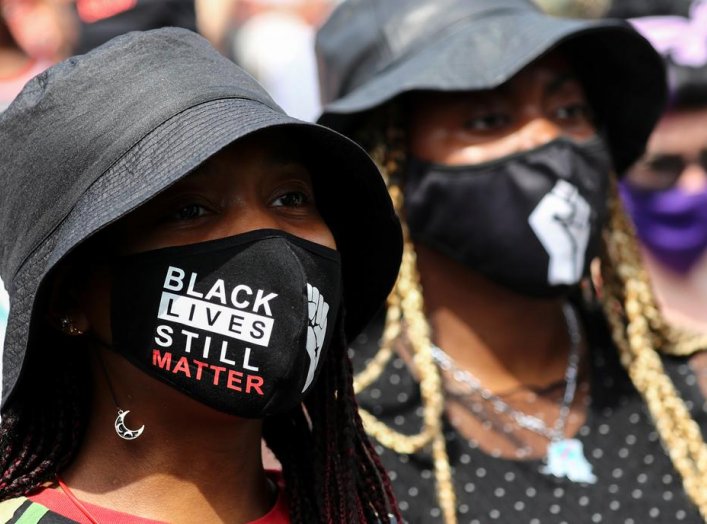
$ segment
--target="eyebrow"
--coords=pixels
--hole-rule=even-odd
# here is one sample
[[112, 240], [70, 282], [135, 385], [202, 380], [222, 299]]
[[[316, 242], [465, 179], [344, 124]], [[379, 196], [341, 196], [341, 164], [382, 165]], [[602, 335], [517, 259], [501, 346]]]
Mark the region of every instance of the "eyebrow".
[[296, 151], [291, 148], [287, 148], [277, 147], [268, 154], [265, 160], [270, 167], [285, 169], [300, 168], [311, 174], [312, 166], [312, 159], [306, 159], [304, 153]]
[[567, 82], [574, 81], [579, 82], [579, 81], [576, 75], [570, 72], [568, 72], [560, 75], [549, 83], [546, 88], [546, 91], [551, 94], [561, 89]]

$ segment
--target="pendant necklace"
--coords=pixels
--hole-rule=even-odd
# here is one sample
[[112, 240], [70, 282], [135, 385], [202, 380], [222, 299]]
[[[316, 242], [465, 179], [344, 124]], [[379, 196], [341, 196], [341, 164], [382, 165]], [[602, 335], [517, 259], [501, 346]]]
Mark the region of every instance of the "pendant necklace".
[[577, 315], [571, 304], [565, 303], [562, 308], [571, 344], [565, 376], [565, 390], [560, 406], [559, 415], [554, 425], [550, 427], [540, 418], [526, 413], [511, 406], [499, 396], [484, 387], [478, 379], [468, 371], [461, 369], [451, 357], [436, 345], [431, 345], [432, 357], [441, 369], [449, 374], [455, 382], [466, 387], [468, 393], [475, 394], [491, 405], [496, 412], [509, 417], [517, 426], [547, 438], [549, 442], [543, 466], [540, 471], [544, 474], [568, 479], [574, 482], [592, 484], [596, 482], [596, 477], [592, 472], [592, 466], [585, 457], [582, 444], [577, 438], [565, 438], [565, 429], [577, 388], [581, 338]]
[[105, 364], [99, 352], [98, 359], [106, 380], [107, 386], [114, 404], [117, 410], [118, 415], [114, 423], [114, 429], [119, 437], [125, 440], [134, 440], [140, 437], [145, 429], [145, 425], [143, 425], [137, 429], [132, 429], [127, 426], [125, 419], [130, 412], [130, 410], [123, 410], [119, 407], [115, 393]]

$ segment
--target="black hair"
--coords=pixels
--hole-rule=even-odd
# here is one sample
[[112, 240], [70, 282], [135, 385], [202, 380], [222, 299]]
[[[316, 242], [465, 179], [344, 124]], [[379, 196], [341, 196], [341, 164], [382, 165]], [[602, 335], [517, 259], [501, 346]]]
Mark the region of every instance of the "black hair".
[[668, 56], [666, 62], [671, 90], [669, 102], [669, 109], [677, 111], [698, 109], [707, 107], [707, 67], [690, 67], [677, 64], [673, 61], [672, 57]]
[[694, 0], [612, 0], [610, 8], [606, 16], [610, 18], [633, 18], [649, 16], [663, 16], [668, 15], [687, 16]]
[[[264, 437], [283, 467], [283, 476], [293, 524], [330, 523], [388, 523], [394, 517], [401, 521], [389, 479], [363, 428], [353, 391], [353, 375], [343, 328], [343, 315], [339, 315], [335, 337], [324, 359], [320, 377], [303, 404], [286, 414], [265, 418]], [[55, 478], [73, 459], [80, 447], [90, 414], [91, 378], [87, 348], [76, 348], [76, 337], [64, 337], [45, 323], [31, 342], [43, 350], [28, 354], [26, 368], [31, 370], [31, 376], [21, 381], [4, 414], [0, 426], [0, 501], [29, 494]]]

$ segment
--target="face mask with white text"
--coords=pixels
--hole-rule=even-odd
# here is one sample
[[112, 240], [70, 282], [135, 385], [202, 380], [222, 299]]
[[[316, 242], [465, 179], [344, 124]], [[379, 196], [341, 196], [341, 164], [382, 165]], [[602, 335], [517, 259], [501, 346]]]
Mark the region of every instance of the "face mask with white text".
[[173, 247], [122, 257], [114, 268], [112, 299], [112, 343], [109, 347], [146, 373], [210, 407], [236, 416], [258, 418], [288, 410], [296, 406], [311, 387], [331, 339], [339, 309], [341, 290], [340, 258], [336, 251], [277, 230], [258, 230], [236, 236], [195, 244]]

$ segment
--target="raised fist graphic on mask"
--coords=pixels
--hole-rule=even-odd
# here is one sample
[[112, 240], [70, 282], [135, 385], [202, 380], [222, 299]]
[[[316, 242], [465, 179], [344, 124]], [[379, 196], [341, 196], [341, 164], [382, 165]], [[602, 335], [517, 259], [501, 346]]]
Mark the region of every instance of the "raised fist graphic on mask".
[[575, 186], [564, 180], [559, 180], [550, 192], [544, 196], [529, 218], [529, 223], [535, 234], [549, 255], [548, 283], [554, 285], [566, 284], [570, 285], [578, 283], [583, 276], [585, 255], [591, 232], [590, 216], [591, 208]]
[[308, 308], [308, 322], [307, 334], [306, 349], [310, 359], [310, 364], [306, 380], [302, 392], [306, 391], [313, 379], [321, 354], [321, 350], [325, 339], [327, 327], [327, 317], [329, 309], [329, 305], [316, 287], [312, 286], [308, 282], [307, 286]]

